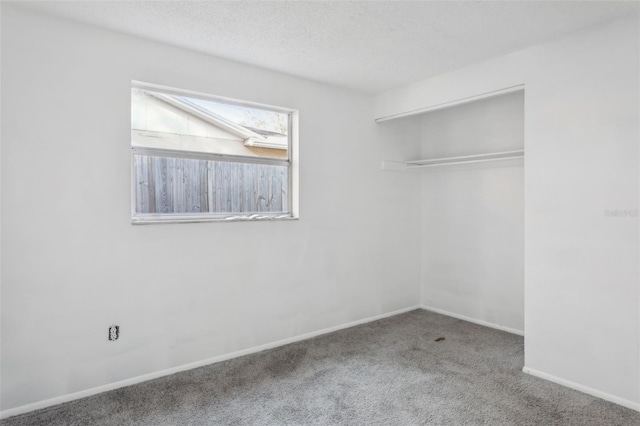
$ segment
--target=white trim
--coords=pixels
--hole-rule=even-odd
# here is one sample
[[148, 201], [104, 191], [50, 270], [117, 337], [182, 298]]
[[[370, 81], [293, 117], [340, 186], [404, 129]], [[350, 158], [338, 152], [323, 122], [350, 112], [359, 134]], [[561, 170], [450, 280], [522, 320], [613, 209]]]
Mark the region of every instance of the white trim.
[[232, 216], [217, 214], [206, 213], [194, 215], [178, 214], [134, 214], [131, 218], [131, 225], [168, 224], [188, 223], [231, 222], [240, 222], [259, 221], [263, 222], [274, 221], [284, 221], [299, 220], [299, 218], [294, 216], [290, 213], [281, 214], [277, 213], [271, 215], [263, 213], [253, 213], [249, 212], [244, 215], [238, 215]]
[[476, 95], [475, 95], [451, 101], [403, 112], [375, 118], [375, 122], [379, 123], [390, 120], [405, 117], [421, 114], [444, 109], [449, 108], [484, 99], [507, 94], [519, 91], [524, 90], [524, 84], [521, 84]]
[[477, 319], [454, 313], [437, 308], [425, 305], [421, 305], [423, 309], [462, 320], [484, 326], [496, 329], [521, 336], [524, 336], [524, 331], [501, 325]]
[[298, 218], [300, 213], [299, 208], [299, 166], [299, 111], [289, 112], [289, 126], [288, 133], [290, 136], [290, 148], [287, 153], [290, 165], [289, 180], [289, 204], [291, 213], [294, 218]]
[[417, 305], [387, 313], [311, 332], [265, 344], [252, 347], [194, 362], [142, 375], [108, 384], [36, 402], [0, 411], [0, 419], [5, 419], [12, 416], [22, 414], [105, 392], [188, 370], [255, 353], [308, 339], [325, 334], [408, 312], [421, 308]]
[[536, 370], [525, 366], [522, 370], [524, 373], [552, 382], [581, 392], [622, 406], [636, 411], [640, 411], [640, 404], [623, 398], [576, 383], [553, 375]]

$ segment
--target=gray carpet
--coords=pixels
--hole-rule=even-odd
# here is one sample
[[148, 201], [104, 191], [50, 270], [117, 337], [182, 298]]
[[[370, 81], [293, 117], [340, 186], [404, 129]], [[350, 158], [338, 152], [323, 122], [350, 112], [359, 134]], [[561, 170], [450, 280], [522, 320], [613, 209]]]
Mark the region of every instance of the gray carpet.
[[331, 425], [640, 425], [639, 413], [522, 373], [524, 338], [421, 310], [411, 312], [263, 352], [177, 374], [5, 420], [2, 426], [38, 425]]

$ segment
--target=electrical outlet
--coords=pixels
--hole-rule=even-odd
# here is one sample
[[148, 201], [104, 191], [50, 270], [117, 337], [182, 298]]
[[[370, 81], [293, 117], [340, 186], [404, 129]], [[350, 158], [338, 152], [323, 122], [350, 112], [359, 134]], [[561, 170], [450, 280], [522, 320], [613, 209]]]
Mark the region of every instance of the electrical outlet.
[[118, 339], [119, 337], [119, 326], [117, 325], [113, 325], [109, 327], [108, 340], [110, 341], [114, 341]]

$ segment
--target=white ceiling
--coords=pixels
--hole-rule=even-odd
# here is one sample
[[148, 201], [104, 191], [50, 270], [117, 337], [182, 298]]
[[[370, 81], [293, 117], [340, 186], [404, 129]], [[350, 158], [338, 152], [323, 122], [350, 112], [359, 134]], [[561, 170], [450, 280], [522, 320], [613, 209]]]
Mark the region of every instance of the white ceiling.
[[537, 1], [532, 2], [382, 1], [319, 2], [221, 1], [130, 1], [126, 2], [62, 1], [18, 2], [22, 7], [182, 47], [327, 83], [375, 93], [514, 51], [630, 14], [638, 14], [640, 1], [615, 2]]

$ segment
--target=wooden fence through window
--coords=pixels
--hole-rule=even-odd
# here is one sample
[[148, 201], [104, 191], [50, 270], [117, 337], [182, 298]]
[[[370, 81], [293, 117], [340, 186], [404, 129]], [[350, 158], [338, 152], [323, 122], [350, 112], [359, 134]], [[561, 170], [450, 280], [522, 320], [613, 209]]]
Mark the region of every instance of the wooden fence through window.
[[136, 202], [136, 213], [239, 213], [280, 212], [284, 213], [288, 211], [288, 170], [286, 166], [163, 157], [135, 154]]

